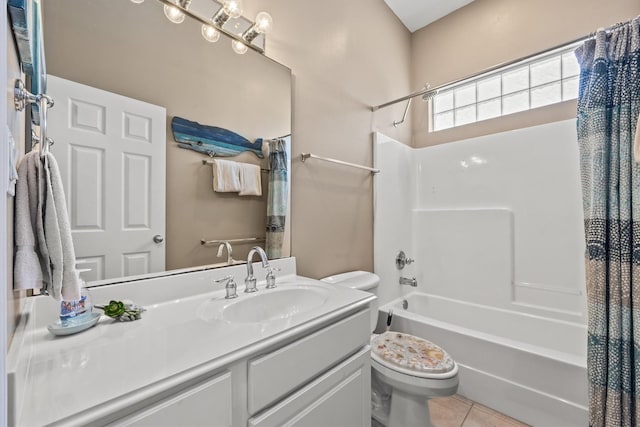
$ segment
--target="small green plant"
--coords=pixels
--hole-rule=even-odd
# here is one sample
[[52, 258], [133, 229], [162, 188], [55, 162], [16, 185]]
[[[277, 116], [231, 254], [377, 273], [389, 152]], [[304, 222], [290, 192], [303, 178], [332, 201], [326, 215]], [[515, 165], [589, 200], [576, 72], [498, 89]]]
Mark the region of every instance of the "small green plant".
[[131, 303], [126, 304], [120, 301], [111, 300], [108, 305], [103, 307], [104, 314], [112, 318], [116, 319], [120, 321], [131, 321], [140, 319], [143, 312], [146, 311], [144, 308], [135, 304]]

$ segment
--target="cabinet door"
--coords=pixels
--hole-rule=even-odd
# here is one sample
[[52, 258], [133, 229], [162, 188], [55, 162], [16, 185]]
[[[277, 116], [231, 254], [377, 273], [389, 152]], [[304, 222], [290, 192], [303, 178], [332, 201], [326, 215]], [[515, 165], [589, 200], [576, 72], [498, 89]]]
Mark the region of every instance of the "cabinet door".
[[232, 403], [231, 399], [232, 393], [231, 374], [227, 372], [180, 392], [175, 395], [154, 404], [131, 415], [114, 422], [112, 426], [159, 427], [172, 427], [181, 426], [198, 427], [203, 426], [232, 427]]
[[275, 351], [251, 361], [248, 367], [248, 408], [251, 415], [263, 410], [291, 393], [328, 369], [369, 342], [370, 336], [370, 309], [359, 312], [336, 323], [292, 343]]
[[263, 413], [249, 420], [248, 427], [347, 427], [370, 426], [370, 350], [368, 345], [360, 351], [298, 391]]

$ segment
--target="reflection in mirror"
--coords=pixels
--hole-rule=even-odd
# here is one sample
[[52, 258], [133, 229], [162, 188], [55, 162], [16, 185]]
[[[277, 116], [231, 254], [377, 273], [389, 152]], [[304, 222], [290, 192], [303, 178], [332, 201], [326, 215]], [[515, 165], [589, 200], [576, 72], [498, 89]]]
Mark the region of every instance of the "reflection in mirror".
[[[289, 69], [252, 50], [238, 56], [231, 48], [230, 39], [223, 37], [216, 43], [210, 43], [201, 36], [201, 23], [188, 18], [177, 26], [164, 17], [162, 4], [153, 0], [138, 4], [123, 0], [58, 0], [44, 3], [43, 21], [48, 78], [47, 91], [56, 100], [56, 107], [50, 110], [49, 135], [56, 141], [52, 149], [60, 164], [67, 195], [76, 253], [85, 281], [111, 281], [120, 277], [217, 264], [226, 265], [226, 252], [217, 258], [218, 244], [202, 245], [201, 240], [265, 239], [268, 174], [261, 173], [262, 196], [247, 196], [212, 191], [213, 169], [208, 156], [189, 149], [180, 149], [172, 136], [171, 119], [176, 117], [233, 131], [252, 141], [262, 138], [266, 140], [285, 136], [287, 151], [291, 150], [291, 73]], [[225, 159], [269, 167], [268, 157], [262, 160], [253, 153], [245, 152]], [[254, 243], [232, 242], [234, 259], [243, 260]], [[289, 256], [289, 217], [287, 217], [282, 256]], [[210, 0], [193, 0], [192, 8], [208, 15], [206, 8]]]

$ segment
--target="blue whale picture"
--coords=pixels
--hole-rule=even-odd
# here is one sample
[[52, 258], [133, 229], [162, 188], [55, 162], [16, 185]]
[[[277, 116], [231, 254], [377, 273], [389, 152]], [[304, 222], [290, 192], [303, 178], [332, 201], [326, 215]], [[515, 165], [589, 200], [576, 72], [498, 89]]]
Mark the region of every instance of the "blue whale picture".
[[223, 128], [205, 125], [176, 116], [172, 118], [171, 127], [174, 139], [180, 147], [207, 154], [210, 156], [223, 157], [235, 156], [243, 152], [248, 151], [253, 152], [258, 158], [264, 158], [262, 151], [262, 138], [258, 139], [253, 143], [239, 134]]

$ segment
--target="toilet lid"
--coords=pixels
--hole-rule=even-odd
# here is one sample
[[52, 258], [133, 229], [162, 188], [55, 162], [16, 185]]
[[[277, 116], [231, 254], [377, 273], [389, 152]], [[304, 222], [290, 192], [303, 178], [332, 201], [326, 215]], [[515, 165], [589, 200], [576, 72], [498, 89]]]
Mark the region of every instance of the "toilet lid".
[[454, 369], [455, 364], [453, 360], [447, 352], [435, 344], [424, 339], [411, 335], [399, 332], [392, 332], [388, 331], [373, 338], [371, 345], [374, 357], [390, 368], [397, 367], [414, 372], [418, 375], [425, 374], [447, 373]]

